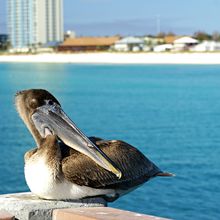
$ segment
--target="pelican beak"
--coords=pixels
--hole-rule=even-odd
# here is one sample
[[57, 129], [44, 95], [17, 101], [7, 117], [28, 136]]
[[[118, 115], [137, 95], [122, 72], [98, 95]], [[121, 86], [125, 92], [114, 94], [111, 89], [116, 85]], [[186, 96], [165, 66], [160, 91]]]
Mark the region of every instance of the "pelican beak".
[[51, 104], [53, 105], [46, 104], [42, 106], [38, 107], [34, 113], [31, 117], [35, 125], [41, 136], [45, 138], [49, 134], [53, 134], [58, 136], [65, 144], [74, 149], [88, 156], [99, 165], [105, 169], [113, 173], [120, 179], [122, 175], [121, 171], [116, 167], [113, 163], [94, 143], [90, 141], [87, 137], [75, 124], [65, 113], [59, 105], [55, 103]]

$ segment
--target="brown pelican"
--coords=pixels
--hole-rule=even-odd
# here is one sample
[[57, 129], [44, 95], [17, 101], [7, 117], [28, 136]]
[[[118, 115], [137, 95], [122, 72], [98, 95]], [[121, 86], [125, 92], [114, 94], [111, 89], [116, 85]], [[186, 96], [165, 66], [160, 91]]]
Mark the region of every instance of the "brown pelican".
[[25, 155], [25, 175], [26, 181], [31, 191], [38, 196], [45, 199], [77, 199], [95, 196], [102, 196], [108, 201], [113, 201], [122, 195], [136, 188], [153, 177], [160, 176], [171, 176], [171, 174], [163, 172], [153, 163], [134, 147], [122, 141], [116, 140], [105, 140], [94, 137], [88, 138], [69, 118], [62, 109], [57, 99], [46, 90], [38, 89], [31, 89], [18, 92], [15, 98], [16, 109], [36, 141], [37, 147], [29, 151]]

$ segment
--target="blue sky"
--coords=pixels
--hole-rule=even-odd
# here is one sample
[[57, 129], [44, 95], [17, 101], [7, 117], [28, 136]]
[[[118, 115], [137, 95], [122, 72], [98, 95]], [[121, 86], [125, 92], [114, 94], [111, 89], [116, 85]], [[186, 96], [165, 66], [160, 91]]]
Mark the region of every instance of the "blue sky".
[[[171, 31], [180, 34], [190, 34], [198, 30], [206, 31], [210, 33], [216, 31], [220, 31], [220, 0], [187, 0], [183, 1], [171, 0], [163, 1], [165, 0], [106, 0], [64, 0], [64, 26], [65, 30], [70, 29], [76, 31], [77, 35], [111, 35], [115, 34], [128, 35], [133, 35], [154, 34], [157, 32], [156, 17], [160, 15], [161, 31], [167, 32]], [[0, 0], [0, 33], [6, 33], [6, 0]]]

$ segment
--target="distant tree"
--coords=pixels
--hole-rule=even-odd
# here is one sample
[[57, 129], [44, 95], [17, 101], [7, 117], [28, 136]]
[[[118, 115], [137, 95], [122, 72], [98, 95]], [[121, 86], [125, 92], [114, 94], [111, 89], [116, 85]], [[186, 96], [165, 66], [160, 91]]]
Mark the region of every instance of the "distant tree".
[[213, 32], [212, 36], [212, 40], [215, 41], [220, 41], [220, 33], [216, 31], [217, 32]]
[[10, 41], [6, 40], [8, 41], [6, 41], [2, 43], [0, 43], [0, 50], [5, 51], [11, 48], [11, 44]]
[[165, 35], [168, 36], [176, 36], [176, 34], [171, 31], [170, 31]]
[[44, 45], [40, 42], [38, 42], [37, 45], [37, 47], [42, 47]]
[[195, 32], [194, 35], [195, 38], [200, 41], [209, 40], [210, 40], [212, 39], [212, 35], [209, 34], [203, 31], [197, 31], [199, 32]]
[[9, 50], [12, 46], [11, 42], [8, 40], [6, 43], [6, 50]]
[[149, 34], [145, 36], [149, 37], [153, 37], [152, 38], [156, 36], [153, 36], [155, 35]]
[[166, 34], [165, 32], [162, 32], [158, 33], [156, 37], [159, 38], [163, 38], [167, 35]]

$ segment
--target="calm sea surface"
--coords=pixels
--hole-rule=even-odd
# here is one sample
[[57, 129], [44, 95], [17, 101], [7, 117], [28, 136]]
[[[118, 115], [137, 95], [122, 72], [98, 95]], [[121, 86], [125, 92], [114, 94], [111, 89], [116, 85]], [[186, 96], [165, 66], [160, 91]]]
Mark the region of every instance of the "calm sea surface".
[[22, 192], [28, 190], [24, 179], [23, 166], [23, 155], [29, 149], [35, 146], [33, 139], [15, 111], [13, 98], [16, 91], [31, 88], [43, 88], [52, 92], [61, 102], [65, 111], [88, 136], [94, 135], [109, 139], [122, 139], [137, 147], [162, 169], [177, 174], [172, 178], [157, 178], [147, 183], [138, 189], [114, 202], [109, 206], [176, 219], [220, 219], [219, 207], [220, 203], [220, 66], [180, 65], [84, 65], [62, 64], [0, 64], [0, 193]]

